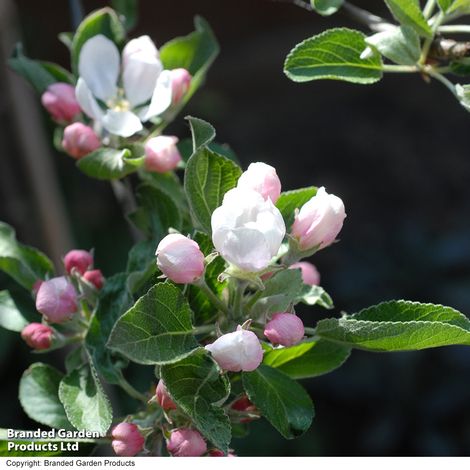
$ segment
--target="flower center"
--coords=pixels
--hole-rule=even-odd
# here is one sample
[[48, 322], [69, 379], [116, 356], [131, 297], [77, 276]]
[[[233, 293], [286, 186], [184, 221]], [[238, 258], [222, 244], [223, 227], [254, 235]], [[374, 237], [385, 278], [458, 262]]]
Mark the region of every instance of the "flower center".
[[115, 97], [111, 99], [107, 102], [107, 106], [111, 109], [115, 111], [128, 111], [132, 108], [129, 101], [125, 99], [124, 92], [122, 89], [118, 89], [118, 91]]

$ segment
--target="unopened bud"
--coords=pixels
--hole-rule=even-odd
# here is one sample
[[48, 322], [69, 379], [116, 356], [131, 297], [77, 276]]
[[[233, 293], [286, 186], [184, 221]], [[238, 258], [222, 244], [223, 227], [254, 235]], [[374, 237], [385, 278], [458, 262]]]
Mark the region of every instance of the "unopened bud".
[[304, 337], [304, 326], [302, 320], [294, 314], [290, 313], [277, 313], [273, 315], [271, 320], [265, 326], [264, 334], [273, 344], [277, 344], [285, 346], [291, 346], [299, 342]]
[[178, 138], [173, 136], [158, 136], [148, 140], [145, 146], [145, 168], [151, 172], [163, 173], [174, 170], [178, 165], [182, 159], [177, 146]]
[[65, 255], [64, 260], [64, 265], [66, 270], [68, 274], [72, 274], [72, 269], [75, 269], [82, 276], [89, 268], [93, 266], [93, 257], [91, 253], [87, 251], [83, 250], [71, 250]]
[[156, 388], [156, 397], [157, 401], [162, 408], [163, 409], [167, 411], [170, 410], [175, 409], [178, 407], [176, 405], [172, 400], [168, 393], [167, 389], [163, 381], [161, 380], [160, 379]]
[[36, 308], [49, 322], [56, 323], [61, 323], [70, 319], [77, 310], [77, 294], [73, 285], [64, 277], [57, 277], [43, 282], [37, 293], [36, 300]]
[[75, 97], [75, 88], [70, 84], [58, 82], [58, 83], [51, 84], [43, 94], [41, 98], [42, 104], [55, 120], [62, 122], [71, 122], [77, 115], [81, 113], [81, 109]]
[[167, 442], [167, 451], [176, 457], [197, 457], [203, 455], [207, 450], [207, 445], [200, 433], [196, 430], [187, 428], [180, 428], [170, 433], [170, 437]]
[[49, 326], [38, 323], [31, 323], [22, 330], [21, 335], [22, 339], [32, 348], [38, 350], [44, 350], [50, 348], [52, 342], [53, 330]]
[[97, 269], [95, 270], [86, 271], [83, 275], [83, 279], [90, 283], [98, 290], [99, 290], [103, 287], [105, 280], [105, 279], [101, 271], [102, 270]]
[[301, 261], [303, 262], [298, 262], [291, 265], [288, 269], [300, 269], [302, 278], [304, 284], [309, 285], [320, 285], [320, 274], [315, 266], [311, 262]]
[[173, 99], [173, 103], [175, 104], [179, 103], [184, 96], [188, 91], [190, 87], [192, 78], [190, 74], [186, 69], [182, 68], [178, 68], [171, 71], [172, 93]]
[[113, 428], [111, 435], [112, 435], [112, 446], [114, 451], [118, 456], [131, 457], [139, 453], [144, 448], [145, 439], [135, 424], [123, 422]]
[[66, 153], [76, 159], [79, 159], [100, 148], [101, 143], [98, 137], [92, 128], [80, 122], [76, 122], [67, 126], [64, 130], [62, 145]]
[[246, 189], [250, 189], [255, 191], [262, 195], [264, 199], [270, 198], [273, 203], [275, 203], [279, 197], [281, 190], [281, 183], [277, 174], [275, 168], [262, 162], [256, 162], [250, 164], [247, 170], [243, 172], [238, 181], [237, 187]]

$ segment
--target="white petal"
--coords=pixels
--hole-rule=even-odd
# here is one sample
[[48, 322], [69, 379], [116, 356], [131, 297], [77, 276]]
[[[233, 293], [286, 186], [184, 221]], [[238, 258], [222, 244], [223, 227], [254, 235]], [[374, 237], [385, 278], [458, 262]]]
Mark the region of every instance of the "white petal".
[[155, 87], [149, 108], [146, 114], [143, 119], [144, 122], [148, 120], [152, 117], [159, 115], [165, 111], [171, 104], [172, 100], [172, 87], [171, 72], [168, 70], [164, 70], [159, 76]]
[[80, 77], [78, 80], [75, 91], [76, 98], [81, 108], [86, 115], [93, 119], [98, 120], [102, 118], [103, 113], [101, 109], [84, 79]]
[[129, 57], [137, 53], [143, 53], [154, 58], [158, 58], [158, 51], [155, 45], [149, 36], [144, 35], [137, 38], [133, 39], [128, 42], [124, 48], [122, 54], [124, 66]]
[[125, 60], [123, 75], [123, 84], [126, 97], [133, 107], [143, 104], [151, 99], [157, 83], [157, 80], [163, 68], [160, 61], [154, 57], [139, 52], [133, 54]]
[[123, 137], [129, 137], [142, 129], [142, 125], [140, 119], [133, 113], [129, 111], [117, 111], [109, 110], [103, 118], [102, 121], [104, 128], [113, 134]]
[[115, 96], [116, 94], [120, 65], [120, 57], [119, 52], [115, 44], [109, 39], [103, 35], [96, 35], [84, 43], [81, 49], [79, 59], [79, 74], [86, 82], [95, 97], [101, 100], [105, 101]]

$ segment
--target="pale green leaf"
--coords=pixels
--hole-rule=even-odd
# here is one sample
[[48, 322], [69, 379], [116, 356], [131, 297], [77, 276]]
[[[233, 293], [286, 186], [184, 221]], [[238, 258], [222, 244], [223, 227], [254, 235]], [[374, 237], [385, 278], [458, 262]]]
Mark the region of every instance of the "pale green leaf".
[[343, 5], [344, 0], [311, 0], [311, 5], [314, 10], [318, 13], [324, 16], [328, 16], [333, 14], [337, 12], [339, 8]]
[[276, 205], [283, 217], [288, 230], [294, 221], [295, 210], [300, 208], [313, 197], [316, 196], [317, 188], [312, 186], [305, 188], [282, 192], [276, 203]]
[[385, 0], [386, 4], [394, 16], [400, 24], [412, 27], [419, 35], [428, 38], [432, 37], [432, 31], [423, 14], [420, 7], [419, 0]]

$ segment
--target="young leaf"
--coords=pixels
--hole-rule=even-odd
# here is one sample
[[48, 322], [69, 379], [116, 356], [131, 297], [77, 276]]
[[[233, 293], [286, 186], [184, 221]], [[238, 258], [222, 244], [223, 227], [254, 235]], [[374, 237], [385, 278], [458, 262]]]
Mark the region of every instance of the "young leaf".
[[454, 2], [454, 0], [437, 0], [437, 2], [439, 6], [443, 12], [447, 12], [447, 10], [451, 7]]
[[47, 69], [44, 65], [37, 61], [30, 59], [24, 55], [22, 45], [18, 42], [11, 57], [8, 61], [8, 63], [13, 70], [27, 80], [32, 85], [36, 92], [42, 94], [48, 87], [50, 85], [58, 81]]
[[329, 294], [320, 286], [312, 285], [314, 286], [304, 284], [299, 295], [298, 302], [301, 302], [311, 306], [318, 305], [324, 308], [328, 309], [332, 309], [334, 306], [333, 302]]
[[470, 345], [470, 320], [459, 312], [449, 307], [400, 300], [385, 302], [365, 309], [354, 315], [338, 319], [334, 318], [322, 320], [317, 324], [317, 335], [325, 339], [361, 349], [376, 351], [400, 351], [415, 350], [456, 344]]
[[196, 16], [194, 20], [195, 27], [195, 31], [186, 36], [173, 39], [160, 48], [160, 57], [165, 69], [185, 68], [192, 76], [190, 88], [188, 92], [184, 96], [182, 105], [187, 102], [203, 82], [207, 71], [219, 53], [219, 46], [215, 37], [208, 23], [202, 17]]
[[17, 304], [8, 291], [4, 290], [0, 292], [0, 327], [15, 332], [21, 332], [25, 326], [26, 326], [30, 323], [29, 319], [33, 316], [28, 312], [26, 311], [24, 307]]
[[400, 65], [413, 65], [417, 63], [420, 57], [421, 52], [420, 45], [420, 38], [413, 28], [406, 26], [401, 26], [381, 32], [367, 38], [366, 41], [369, 45], [375, 47], [383, 56]]
[[276, 205], [283, 217], [288, 230], [294, 221], [295, 209], [299, 209], [315, 195], [317, 191], [316, 187], [311, 186], [306, 188], [282, 192], [276, 203]]
[[28, 416], [39, 423], [57, 429], [73, 429], [67, 418], [64, 408], [58, 397], [59, 384], [63, 376], [63, 374], [51, 366], [41, 363], [34, 363], [23, 373], [19, 387], [19, 398], [21, 405]]
[[456, 15], [462, 15], [470, 13], [470, 0], [453, 0], [452, 4], [450, 6], [447, 11], [448, 14], [452, 13]]
[[386, 4], [393, 15], [402, 25], [410, 26], [421, 36], [429, 38], [432, 37], [432, 32], [431, 28], [424, 17], [420, 7], [419, 0], [385, 0]]
[[328, 16], [333, 14], [337, 12], [339, 8], [343, 5], [344, 0], [311, 0], [311, 5], [314, 10], [318, 13], [324, 16]]
[[350, 354], [351, 349], [349, 347], [324, 340], [314, 341], [310, 340], [291, 347], [276, 349], [265, 352], [263, 362], [266, 365], [280, 370], [294, 379], [300, 379], [316, 377], [333, 371], [338, 368], [346, 361]]
[[86, 17], [78, 27], [76, 32], [73, 38], [71, 51], [72, 59], [72, 68], [75, 74], [78, 75], [78, 64], [80, 51], [85, 42], [94, 36], [101, 34], [107, 37], [119, 46], [121, 45], [125, 38], [126, 34], [125, 30], [115, 11], [107, 7], [93, 12]]
[[171, 283], [160, 283], [151, 288], [148, 293], [139, 299], [134, 306], [127, 311], [117, 322], [113, 329], [108, 343], [108, 347], [117, 351], [135, 362], [143, 364], [161, 364], [175, 362], [185, 357], [198, 346], [192, 332], [191, 315], [190, 307], [178, 288]]
[[103, 180], [119, 179], [131, 173], [136, 171], [138, 167], [142, 166], [143, 162], [143, 158], [133, 158], [129, 149], [124, 149], [100, 148], [77, 161], [77, 166], [88, 176]]
[[224, 157], [213, 152], [206, 147], [201, 147], [192, 155], [188, 162], [185, 174], [184, 185], [192, 216], [196, 225], [208, 234], [211, 234], [211, 217], [212, 213], [222, 202], [224, 194], [229, 190], [236, 186], [237, 181], [241, 173], [241, 169], [233, 162]]
[[168, 234], [169, 227], [180, 231], [182, 227], [182, 218], [179, 210], [171, 198], [161, 191], [147, 184], [142, 184], [137, 187], [136, 196], [138, 207], [136, 211], [128, 216], [135, 225], [154, 241], [155, 248], [160, 240]]
[[275, 274], [265, 282], [265, 287], [249, 314], [254, 318], [259, 318], [277, 312], [283, 312], [288, 311], [289, 307], [297, 303], [304, 285], [302, 279], [300, 270], [294, 269], [286, 269]]
[[185, 119], [187, 119], [190, 125], [192, 137], [193, 149], [193, 154], [202, 147], [210, 144], [214, 139], [216, 135], [216, 132], [213, 126], [209, 123], [201, 119], [189, 116]]
[[230, 392], [230, 382], [221, 372], [217, 364], [203, 348], [199, 348], [187, 357], [176, 363], [162, 366], [160, 372], [170, 395], [183, 412], [189, 416], [194, 424], [205, 437], [218, 449], [227, 452], [231, 437], [230, 421], [220, 406], [227, 398]]
[[112, 411], [110, 403], [103, 390], [96, 373], [92, 364], [86, 363], [65, 376], [61, 381], [59, 387], [59, 397], [64, 407], [68, 419], [73, 426], [80, 430], [96, 431], [101, 435], [105, 435], [112, 422]]
[[75, 86], [75, 78], [70, 72], [59, 65], [51, 62], [43, 61], [38, 62], [55, 80], [55, 82], [62, 82], [70, 84]]
[[52, 263], [44, 254], [37, 250], [22, 244], [17, 241], [14, 229], [10, 226], [0, 221], [0, 269], [12, 277], [12, 278], [26, 289], [30, 290], [35, 282], [39, 279], [44, 279], [47, 274], [53, 272], [53, 267]]
[[287, 439], [291, 439], [300, 436], [310, 427], [314, 414], [314, 409], [311, 399], [302, 386], [283, 373], [271, 367], [262, 364], [255, 371], [242, 373], [243, 385], [251, 402], [259, 409], [264, 417]]
[[107, 279], [105, 284], [100, 293], [98, 304], [85, 340], [85, 344], [89, 352], [95, 366], [99, 374], [109, 383], [119, 383], [121, 375], [116, 359], [106, 347], [112, 328], [118, 319], [127, 309], [131, 307], [133, 300], [126, 287], [127, 277], [127, 273], [121, 273]]
[[142, 296], [158, 281], [154, 282], [154, 279], [158, 272], [155, 256], [156, 244], [153, 240], [143, 240], [132, 247], [128, 255], [128, 260], [126, 270], [128, 274], [127, 283], [126, 283], [128, 291], [133, 295]]
[[382, 62], [379, 55], [375, 54], [368, 58], [361, 59], [360, 55], [367, 46], [364, 34], [358, 31], [344, 28], [338, 28], [329, 30], [305, 40], [293, 48], [285, 60], [284, 71], [289, 78], [296, 82], [303, 82], [321, 79], [327, 79], [340, 80], [360, 84], [370, 84], [379, 81], [382, 77]]
[[125, 26], [127, 30], [131, 30], [136, 26], [138, 18], [138, 0], [112, 0], [111, 3], [112, 7], [116, 10], [121, 17], [122, 21]]

